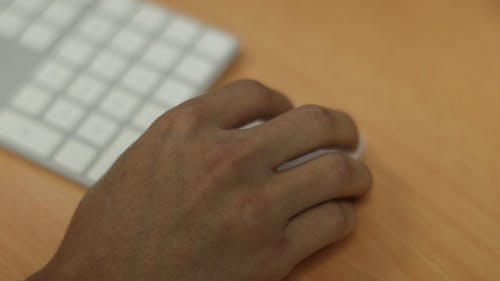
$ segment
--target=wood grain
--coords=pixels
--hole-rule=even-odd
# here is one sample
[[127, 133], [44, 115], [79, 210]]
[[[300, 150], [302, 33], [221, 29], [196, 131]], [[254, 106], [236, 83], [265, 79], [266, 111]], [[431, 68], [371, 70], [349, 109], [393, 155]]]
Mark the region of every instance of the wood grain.
[[[299, 266], [289, 279], [294, 281], [323, 280], [500, 280], [500, 99], [500, 10], [498, 1], [391, 0], [373, 1], [332, 0], [246, 1], [213, 0], [209, 1], [176, 0], [164, 2], [171, 7], [188, 13], [238, 34], [242, 43], [242, 51], [236, 63], [218, 84], [239, 78], [256, 78], [290, 95], [297, 104], [316, 103], [348, 111], [355, 117], [368, 140], [368, 150], [364, 159], [372, 167], [376, 185], [369, 197], [358, 204], [359, 223], [355, 234], [348, 239], [319, 253]], [[7, 152], [0, 151], [0, 280], [21, 280], [48, 260], [58, 245], [74, 208], [84, 192], [82, 188]]]

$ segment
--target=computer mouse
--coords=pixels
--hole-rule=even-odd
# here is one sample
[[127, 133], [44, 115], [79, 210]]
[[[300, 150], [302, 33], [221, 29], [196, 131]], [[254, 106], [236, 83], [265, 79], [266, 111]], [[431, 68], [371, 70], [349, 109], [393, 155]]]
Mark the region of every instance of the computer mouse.
[[[365, 137], [361, 134], [359, 141], [358, 146], [355, 151], [346, 151], [338, 149], [328, 148], [322, 148], [306, 154], [301, 156], [297, 158], [284, 163], [275, 169], [278, 171], [283, 171], [292, 168], [310, 160], [314, 159], [318, 157], [327, 153], [334, 152], [340, 152], [344, 153], [348, 155], [352, 158], [357, 160], [361, 158], [366, 146]], [[265, 122], [261, 120], [257, 120], [246, 125], [239, 129], [246, 129], [258, 126]]]

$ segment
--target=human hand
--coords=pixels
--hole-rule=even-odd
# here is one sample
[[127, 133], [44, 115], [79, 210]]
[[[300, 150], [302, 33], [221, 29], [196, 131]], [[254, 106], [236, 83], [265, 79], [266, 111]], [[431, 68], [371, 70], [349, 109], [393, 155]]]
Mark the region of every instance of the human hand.
[[[318, 148], [329, 147], [348, 150], [357, 148], [358, 134], [354, 123], [346, 114], [312, 105], [292, 109], [292, 105], [286, 97], [254, 81], [239, 81], [178, 106], [162, 116], [121, 156], [110, 170], [84, 197], [77, 209], [60, 248], [46, 267], [29, 279], [59, 281], [109, 280], [234, 281], [277, 281], [285, 277], [296, 264], [315, 252], [347, 235], [353, 229], [354, 215], [349, 199], [364, 194], [371, 185], [371, 174], [365, 165], [339, 152], [331, 152], [285, 171], [275, 171], [279, 165]], [[259, 126], [240, 130], [236, 128], [256, 119], [270, 120]]]

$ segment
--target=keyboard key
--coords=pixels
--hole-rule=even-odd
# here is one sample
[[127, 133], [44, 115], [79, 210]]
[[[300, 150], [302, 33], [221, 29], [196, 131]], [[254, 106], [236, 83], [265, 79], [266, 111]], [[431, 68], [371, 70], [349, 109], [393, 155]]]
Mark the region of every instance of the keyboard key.
[[168, 78], [162, 85], [159, 89], [155, 94], [155, 97], [164, 104], [172, 106], [176, 106], [181, 103], [198, 95], [199, 91], [195, 88], [188, 84], [173, 78]]
[[102, 0], [98, 5], [98, 9], [105, 14], [106, 17], [108, 15], [116, 19], [121, 19], [127, 17], [137, 5], [136, 1], [126, 0]]
[[54, 43], [58, 36], [58, 32], [51, 27], [51, 26], [44, 22], [37, 22], [32, 25], [25, 31], [20, 40], [23, 45], [29, 48], [33, 49], [37, 51], [44, 51], [50, 47]]
[[54, 157], [54, 161], [61, 166], [75, 173], [82, 173], [85, 169], [96, 156], [96, 150], [92, 147], [82, 142], [75, 139], [68, 140], [56, 154]]
[[146, 42], [146, 38], [139, 34], [140, 33], [135, 32], [130, 29], [125, 29], [120, 32], [117, 35], [111, 42], [111, 47], [115, 49], [125, 55], [130, 56], [134, 55], [142, 49]]
[[164, 71], [170, 69], [178, 59], [180, 56], [179, 50], [168, 44], [163, 42], [156, 42], [151, 45], [149, 49], [145, 52], [143, 60], [150, 65], [160, 70]]
[[93, 46], [86, 42], [78, 38], [69, 38], [62, 44], [58, 51], [58, 56], [76, 66], [80, 66], [86, 63], [94, 51]]
[[78, 7], [83, 7], [91, 3], [92, 2], [94, 2], [94, 0], [69, 0], [71, 1], [66, 1], [69, 3], [73, 5], [80, 6]]
[[107, 80], [113, 80], [117, 78], [124, 70], [127, 64], [123, 57], [113, 53], [106, 51], [102, 52], [104, 53], [99, 54], [95, 60], [92, 63], [89, 68], [93, 72], [97, 75]]
[[6, 9], [0, 15], [0, 36], [10, 38], [15, 36], [20, 33], [20, 32], [27, 24], [26, 19], [18, 13], [15, 12], [11, 9]]
[[191, 19], [187, 17], [183, 16], [178, 16], [169, 24], [163, 34], [166, 39], [175, 44], [182, 46], [188, 45], [194, 38], [197, 33], [201, 31], [201, 27], [198, 23]]
[[90, 76], [84, 74], [77, 79], [68, 89], [68, 95], [88, 105], [90, 105], [97, 101], [97, 100], [104, 92], [106, 88], [104, 84]]
[[78, 8], [73, 5], [67, 4], [68, 1], [59, 0], [52, 3], [45, 11], [43, 16], [46, 20], [51, 22], [57, 25], [61, 28], [66, 27], [74, 21], [78, 15]]
[[193, 55], [189, 55], [183, 59], [177, 67], [175, 71], [176, 75], [180, 76], [197, 85], [205, 85], [215, 74], [215, 65], [210, 63], [203, 59]]
[[59, 99], [49, 108], [44, 117], [47, 122], [62, 129], [66, 131], [70, 131], [77, 123], [83, 116], [84, 110], [76, 104], [64, 99]]
[[133, 124], [139, 128], [143, 130], [147, 129], [154, 121], [164, 113], [165, 113], [167, 109], [158, 105], [151, 103], [146, 103], [137, 114], [133, 120]]
[[149, 94], [158, 81], [160, 77], [158, 73], [151, 70], [145, 67], [138, 65], [136, 65], [127, 72], [122, 80], [122, 84], [131, 90], [138, 94], [143, 95]]
[[133, 18], [131, 22], [132, 25], [136, 26], [144, 31], [149, 32], [154, 32], [161, 28], [168, 17], [169, 16], [168, 12], [164, 9], [155, 4], [147, 3], [142, 3], [140, 8]]
[[14, 0], [12, 4], [11, 3], [11, 7], [22, 12], [26, 14], [31, 14], [35, 13], [40, 10], [46, 5], [49, 0]]
[[97, 113], [94, 113], [86, 119], [78, 130], [77, 134], [86, 140], [96, 145], [102, 146], [108, 141], [118, 128], [118, 124], [115, 122]]
[[87, 175], [91, 180], [95, 182], [107, 172], [107, 171], [122, 153], [134, 142], [140, 137], [141, 133], [137, 129], [125, 128], [117, 137], [107, 148], [100, 156], [100, 157], [96, 162], [89, 170]]
[[62, 139], [62, 135], [49, 127], [31, 119], [25, 117], [8, 109], [0, 113], [0, 139], [12, 146], [39, 157], [45, 158], [51, 154]]
[[83, 21], [80, 26], [80, 32], [85, 36], [91, 40], [99, 43], [103, 42], [110, 38], [111, 34], [113, 33], [116, 28], [111, 21], [104, 18], [105, 17], [100, 17], [93, 15]]
[[37, 87], [33, 86], [26, 86], [18, 92], [14, 97], [11, 103], [16, 107], [23, 110], [28, 113], [35, 115], [41, 112], [48, 104], [52, 98], [50, 94], [43, 90]]
[[59, 63], [53, 61], [49, 61], [43, 65], [41, 69], [35, 74], [35, 79], [40, 82], [40, 83], [49, 87], [54, 91], [58, 91], [64, 88], [67, 84], [73, 75], [73, 71]]
[[211, 58], [217, 60], [222, 60], [227, 57], [227, 55], [235, 51], [237, 47], [237, 40], [227, 34], [213, 29], [209, 29], [204, 33], [198, 41], [195, 46], [195, 51], [210, 57]]
[[137, 97], [127, 93], [124, 90], [115, 89], [101, 102], [100, 109], [105, 112], [118, 119], [123, 120], [128, 117], [137, 106], [139, 101]]

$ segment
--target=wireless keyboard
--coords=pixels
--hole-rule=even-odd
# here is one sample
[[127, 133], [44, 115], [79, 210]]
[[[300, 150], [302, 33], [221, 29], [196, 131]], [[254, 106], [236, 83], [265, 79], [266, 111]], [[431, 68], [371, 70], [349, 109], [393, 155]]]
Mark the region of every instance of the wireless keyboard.
[[151, 3], [127, 0], [0, 0], [0, 145], [90, 188], [104, 174], [124, 150], [141, 135], [157, 117], [174, 106], [199, 94], [214, 82], [231, 61], [238, 49], [238, 42], [232, 35], [197, 21], [185, 15]]

